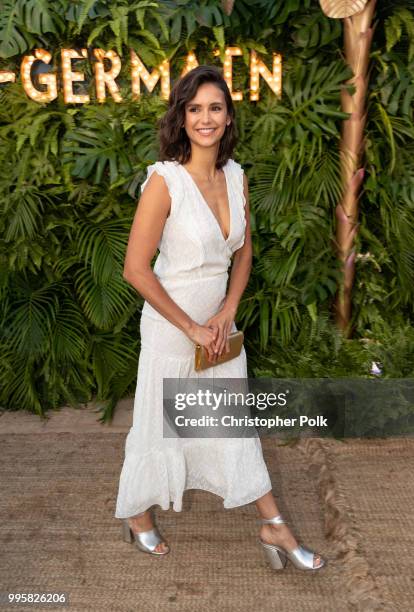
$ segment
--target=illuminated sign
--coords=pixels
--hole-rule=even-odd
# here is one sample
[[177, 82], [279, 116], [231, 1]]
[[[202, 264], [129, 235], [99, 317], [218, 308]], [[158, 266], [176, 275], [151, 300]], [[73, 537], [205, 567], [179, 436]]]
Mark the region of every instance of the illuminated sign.
[[[36, 102], [47, 103], [58, 97], [58, 84], [56, 71], [42, 72], [36, 75], [37, 84], [44, 86], [42, 91], [33, 83], [32, 68], [36, 61], [49, 65], [52, 57], [51, 53], [43, 49], [35, 49], [34, 54], [24, 55], [21, 64], [21, 79], [24, 90], [28, 96]], [[121, 59], [115, 51], [95, 48], [93, 52], [94, 59], [93, 66], [95, 81], [95, 94], [98, 102], [104, 102], [108, 91], [116, 102], [122, 102], [120, 91], [115, 80], [121, 69]], [[130, 49], [131, 69], [131, 87], [134, 100], [141, 96], [141, 80], [150, 94], [156, 85], [160, 79], [161, 97], [167, 101], [170, 93], [170, 65], [167, 59], [150, 73], [134, 50]], [[273, 64], [271, 72], [254, 50], [250, 50], [250, 76], [250, 101], [257, 101], [259, 97], [259, 81], [260, 75], [277, 96], [281, 96], [282, 82], [282, 55], [272, 52]], [[90, 102], [89, 94], [74, 94], [73, 83], [84, 81], [85, 74], [72, 70], [72, 59], [88, 59], [87, 49], [74, 50], [70, 48], [61, 50], [61, 77], [64, 102], [68, 104], [81, 104]], [[238, 47], [226, 47], [223, 74], [234, 101], [243, 99], [243, 93], [232, 91], [232, 57], [242, 55], [242, 50]], [[190, 51], [187, 55], [184, 68], [180, 76], [184, 76], [189, 71], [199, 65], [194, 52]], [[0, 83], [15, 82], [16, 76], [14, 72], [3, 70], [0, 74]], [[109, 70], [104, 69], [104, 59], [109, 60], [111, 65]], [[215, 56], [219, 55], [219, 51], [213, 51]]]

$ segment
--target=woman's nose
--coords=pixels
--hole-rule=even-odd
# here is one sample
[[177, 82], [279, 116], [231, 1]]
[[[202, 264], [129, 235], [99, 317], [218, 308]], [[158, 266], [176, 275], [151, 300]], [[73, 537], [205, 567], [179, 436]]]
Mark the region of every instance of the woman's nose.
[[208, 125], [210, 122], [210, 114], [208, 110], [206, 112], [205, 110], [202, 114], [201, 122], [204, 124]]

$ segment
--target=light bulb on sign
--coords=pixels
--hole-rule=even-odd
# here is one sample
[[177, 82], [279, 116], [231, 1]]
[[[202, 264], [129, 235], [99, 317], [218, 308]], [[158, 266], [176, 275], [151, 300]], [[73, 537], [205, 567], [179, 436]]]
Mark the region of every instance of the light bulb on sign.
[[140, 80], [142, 79], [148, 91], [152, 92], [159, 79], [161, 79], [161, 97], [164, 99], [168, 99], [170, 91], [170, 72], [168, 60], [164, 60], [159, 66], [158, 68], [153, 69], [152, 73], [150, 74], [138, 55], [131, 48], [131, 68], [132, 90], [134, 98], [139, 98], [141, 94], [140, 89]]
[[[97, 60], [94, 65], [94, 70], [96, 85], [96, 94], [99, 102], [104, 102], [105, 98], [105, 87], [107, 87], [113, 98], [117, 102], [121, 102], [122, 98], [120, 94], [119, 88], [114, 79], [119, 75], [121, 68], [121, 61], [118, 55], [113, 50], [106, 51], [102, 49], [94, 49], [94, 55]], [[104, 59], [107, 58], [111, 60], [111, 68], [106, 72], [104, 68]]]
[[26, 94], [35, 101], [47, 103], [57, 98], [57, 83], [56, 74], [52, 73], [41, 73], [37, 75], [37, 79], [40, 84], [46, 85], [46, 91], [40, 91], [34, 87], [31, 76], [31, 71], [33, 64], [37, 61], [41, 61], [46, 64], [50, 63], [52, 57], [50, 53], [43, 49], [35, 49], [35, 55], [28, 55], [24, 56], [21, 65], [21, 78], [23, 87]]
[[[231, 47], [226, 47], [224, 52], [225, 56], [223, 64], [223, 77], [226, 82], [230, 92], [233, 101], [242, 100], [243, 96], [242, 92], [234, 92], [232, 78], [233, 72], [232, 57], [242, 55], [242, 51], [239, 47], [233, 46], [229, 46]], [[220, 55], [220, 50], [216, 49], [212, 52], [216, 56]]]
[[262, 60], [258, 59], [257, 52], [251, 49], [250, 62], [250, 101], [257, 101], [259, 98], [259, 79], [261, 75], [274, 93], [279, 97], [281, 96], [282, 86], [281, 88], [282, 72], [282, 62], [281, 55], [274, 52], [272, 53], [273, 59], [273, 69], [272, 74]]
[[15, 82], [16, 78], [16, 76], [14, 72], [5, 70], [1, 70], [0, 73], [0, 83], [2, 83]]
[[180, 75], [180, 77], [181, 77], [185, 76], [188, 72], [195, 68], [199, 66], [199, 64], [193, 51], [190, 51], [187, 56], [185, 62], [184, 67]]
[[73, 82], [85, 80], [85, 75], [80, 72], [76, 72], [72, 71], [71, 62], [72, 59], [87, 59], [87, 49], [81, 49], [80, 54], [74, 49], [61, 49], [62, 65], [63, 94], [65, 103], [85, 103], [90, 101], [90, 98], [88, 94], [73, 94]]

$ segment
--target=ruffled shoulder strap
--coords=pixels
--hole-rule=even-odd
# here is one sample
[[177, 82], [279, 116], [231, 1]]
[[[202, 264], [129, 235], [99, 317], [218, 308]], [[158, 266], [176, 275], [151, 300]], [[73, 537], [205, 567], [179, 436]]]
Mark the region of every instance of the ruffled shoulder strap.
[[171, 199], [171, 211], [176, 210], [182, 198], [183, 192], [181, 177], [178, 171], [177, 162], [171, 161], [157, 161], [147, 167], [147, 177], [141, 185], [141, 193], [142, 193], [150, 177], [154, 171], [163, 177], [166, 183]]
[[246, 199], [244, 193], [244, 180], [243, 176], [244, 174], [244, 170], [241, 164], [230, 158], [227, 163], [232, 182], [233, 188], [236, 193], [238, 201], [244, 210], [246, 203]]

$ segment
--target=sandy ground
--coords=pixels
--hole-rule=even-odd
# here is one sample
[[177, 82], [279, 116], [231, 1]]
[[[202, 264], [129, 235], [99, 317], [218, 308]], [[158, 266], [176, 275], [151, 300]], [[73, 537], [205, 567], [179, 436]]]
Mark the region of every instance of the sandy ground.
[[[411, 610], [414, 599], [414, 532], [412, 528], [414, 500], [414, 438], [336, 440], [317, 438], [303, 439], [291, 446], [276, 438], [262, 438], [263, 450], [280, 510], [300, 542], [324, 555], [329, 563], [319, 574], [297, 571], [290, 563], [283, 572], [273, 572], [266, 564], [257, 540], [258, 524], [255, 504], [225, 510], [219, 497], [201, 490], [186, 490], [182, 512], [156, 510], [157, 523], [170, 544], [172, 553], [162, 558], [153, 558], [121, 540], [121, 522], [114, 518], [118, 481], [123, 459], [125, 436], [132, 422], [132, 399], [120, 401], [112, 425], [101, 425], [97, 420], [99, 415], [92, 406], [79, 410], [67, 408], [51, 413], [46, 421], [25, 412], [0, 413], [1, 469], [0, 526], [0, 591], [67, 593], [69, 611], [149, 611], [189, 611], [278, 610], [284, 612], [370, 610]], [[51, 610], [57, 607], [2, 604], [0, 610]]]

